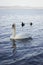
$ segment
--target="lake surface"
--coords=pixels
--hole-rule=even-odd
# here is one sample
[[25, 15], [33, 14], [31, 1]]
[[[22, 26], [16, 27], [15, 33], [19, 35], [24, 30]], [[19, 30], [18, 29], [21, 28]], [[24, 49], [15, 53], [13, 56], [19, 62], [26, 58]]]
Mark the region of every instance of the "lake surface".
[[[0, 65], [43, 65], [43, 9], [34, 9], [36, 10], [32, 9], [27, 9], [23, 10], [25, 9], [21, 10], [19, 9], [20, 10], [15, 9], [17, 10], [13, 9], [0, 9]], [[10, 37], [12, 33], [12, 24], [15, 23], [16, 25], [16, 31], [17, 35], [19, 33], [25, 32], [24, 33], [26, 32], [30, 34], [32, 38], [32, 41], [31, 39], [27, 39], [16, 41], [12, 41], [11, 42]], [[26, 23], [25, 24], [25, 25], [22, 29], [21, 24], [22, 22]], [[34, 23], [32, 24], [34, 25], [30, 26], [30, 22]]]

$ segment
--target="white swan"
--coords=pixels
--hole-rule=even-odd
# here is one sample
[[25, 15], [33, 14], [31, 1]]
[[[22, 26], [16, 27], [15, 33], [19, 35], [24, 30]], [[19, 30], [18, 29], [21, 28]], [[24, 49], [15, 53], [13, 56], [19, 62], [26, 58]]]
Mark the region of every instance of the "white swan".
[[12, 31], [13, 29], [12, 34], [10, 38], [11, 40], [15, 40], [26, 39], [30, 37], [29, 31], [28, 33], [23, 32], [25, 33], [22, 33], [16, 34], [16, 27], [14, 23], [12, 26]]

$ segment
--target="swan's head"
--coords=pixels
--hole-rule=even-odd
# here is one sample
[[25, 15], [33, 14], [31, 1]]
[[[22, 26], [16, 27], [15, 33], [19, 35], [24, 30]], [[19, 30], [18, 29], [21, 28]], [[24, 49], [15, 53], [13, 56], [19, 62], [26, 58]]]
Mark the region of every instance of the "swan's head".
[[13, 28], [15, 29], [15, 24], [13, 24], [12, 27]]

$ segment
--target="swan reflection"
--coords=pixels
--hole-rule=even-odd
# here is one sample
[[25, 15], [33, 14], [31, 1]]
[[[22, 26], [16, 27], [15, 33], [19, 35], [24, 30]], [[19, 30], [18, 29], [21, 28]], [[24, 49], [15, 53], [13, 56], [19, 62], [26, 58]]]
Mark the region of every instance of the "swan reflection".
[[15, 50], [16, 47], [15, 40], [12, 40], [13, 45], [12, 46]]

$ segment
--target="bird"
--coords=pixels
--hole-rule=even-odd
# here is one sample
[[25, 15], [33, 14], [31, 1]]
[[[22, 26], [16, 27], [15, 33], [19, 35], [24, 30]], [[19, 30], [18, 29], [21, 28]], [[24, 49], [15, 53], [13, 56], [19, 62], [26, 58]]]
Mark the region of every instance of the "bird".
[[26, 25], [22, 22], [21, 27], [22, 25], [22, 27]]
[[30, 25], [31, 26], [34, 24], [31, 22]]
[[[30, 38], [30, 34], [26, 32], [16, 34], [16, 25], [14, 23], [12, 26], [12, 35], [10, 37], [11, 40], [18, 40]], [[24, 26], [23, 22], [22, 25]]]

